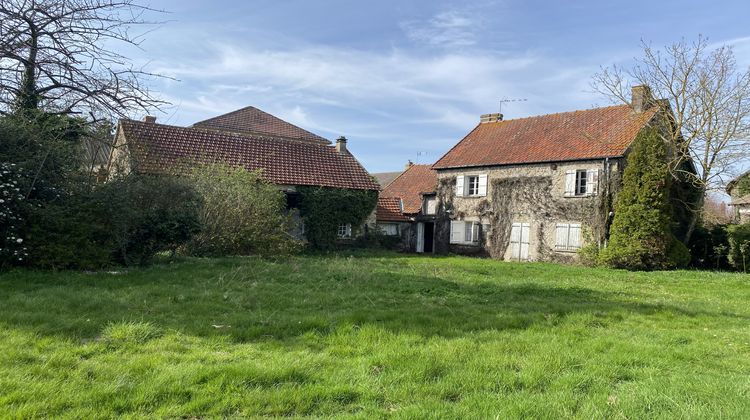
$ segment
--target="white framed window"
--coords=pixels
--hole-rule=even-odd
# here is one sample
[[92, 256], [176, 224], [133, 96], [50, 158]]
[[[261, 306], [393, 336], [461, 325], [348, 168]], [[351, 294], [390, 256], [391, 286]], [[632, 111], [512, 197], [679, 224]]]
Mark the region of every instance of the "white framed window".
[[456, 188], [456, 196], [461, 197], [483, 197], [487, 195], [487, 190], [488, 174], [478, 174], [476, 175], [460, 175], [457, 177]]
[[337, 233], [339, 238], [350, 238], [351, 236], [351, 224], [346, 223], [348, 224], [339, 224]]
[[437, 214], [437, 201], [436, 197], [432, 196], [429, 196], [424, 198], [424, 214], [429, 215], [433, 215]]
[[478, 222], [462, 221], [451, 221], [451, 230], [450, 243], [457, 244], [464, 244], [475, 245], [479, 243], [480, 225]]
[[565, 180], [565, 187], [564, 196], [569, 197], [578, 197], [596, 195], [598, 192], [598, 187], [599, 169], [581, 169], [579, 170], [572, 170], [566, 171]]
[[383, 224], [378, 224], [378, 228], [382, 231], [384, 235], [392, 236], [396, 236], [399, 235], [399, 225], [396, 223], [381, 223]]
[[555, 251], [564, 251], [573, 252], [579, 250], [581, 247], [581, 223], [557, 223], [556, 228]]

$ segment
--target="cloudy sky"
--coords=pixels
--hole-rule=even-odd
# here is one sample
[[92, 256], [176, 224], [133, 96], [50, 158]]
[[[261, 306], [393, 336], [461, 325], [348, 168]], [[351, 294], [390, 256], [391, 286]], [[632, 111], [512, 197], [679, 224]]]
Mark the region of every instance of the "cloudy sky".
[[408, 160], [431, 164], [476, 125], [480, 114], [500, 111], [500, 99], [526, 99], [502, 105], [506, 119], [606, 105], [607, 101], [591, 91], [590, 78], [602, 65], [626, 64], [638, 55], [641, 38], [659, 47], [684, 37], [693, 40], [701, 33], [715, 43], [733, 45], [741, 65], [750, 65], [750, 2], [726, 0], [719, 9], [705, 1], [544, 1], [478, 0], [471, 2], [446, 1], [262, 0], [236, 1], [154, 0], [146, 4], [170, 12], [156, 18], [168, 21], [146, 36], [141, 49], [130, 54], [148, 69], [174, 78], [154, 82], [153, 88], [174, 104], [158, 117], [162, 123], [185, 125], [251, 104], [332, 140], [342, 134], [350, 139], [350, 148], [370, 172], [397, 170]]

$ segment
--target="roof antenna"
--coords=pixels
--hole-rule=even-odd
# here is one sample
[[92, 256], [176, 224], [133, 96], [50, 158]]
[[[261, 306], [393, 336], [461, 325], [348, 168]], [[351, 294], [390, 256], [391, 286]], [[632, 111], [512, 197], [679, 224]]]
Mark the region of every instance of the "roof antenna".
[[499, 113], [502, 114], [502, 108], [504, 103], [520, 102], [524, 102], [528, 100], [529, 99], [524, 98], [514, 99], [504, 98], [499, 101], [500, 102], [500, 106]]
[[426, 156], [427, 154], [427, 152], [425, 151], [418, 151], [416, 154], [416, 163], [419, 164], [419, 160], [420, 156]]

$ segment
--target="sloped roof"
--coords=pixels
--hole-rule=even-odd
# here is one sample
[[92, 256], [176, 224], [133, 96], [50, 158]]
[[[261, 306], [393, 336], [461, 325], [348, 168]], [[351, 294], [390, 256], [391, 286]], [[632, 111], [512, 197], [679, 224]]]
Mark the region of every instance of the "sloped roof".
[[433, 169], [532, 163], [592, 159], [623, 156], [638, 133], [654, 116], [659, 110], [659, 106], [654, 106], [641, 113], [635, 113], [629, 105], [622, 105], [585, 110], [553, 114], [487, 123], [481, 123], [439, 160], [434, 164]]
[[400, 198], [403, 202], [403, 213], [408, 214], [415, 214], [420, 212], [422, 205], [422, 193], [430, 193], [435, 191], [437, 186], [437, 171], [431, 169], [431, 165], [415, 165], [411, 166], [381, 191], [380, 196], [390, 198]]
[[251, 134], [270, 135], [276, 137], [284, 137], [290, 139], [302, 140], [327, 145], [332, 143], [329, 140], [301, 128], [263, 111], [251, 106], [250, 106], [196, 123], [192, 127]]
[[727, 183], [726, 188], [727, 194], [732, 195], [735, 185], [742, 179], [746, 177], [750, 177], [750, 169]]
[[384, 188], [400, 175], [404, 172], [384, 172], [382, 173], [372, 173], [371, 175], [375, 178], [382, 188]]
[[401, 202], [400, 198], [394, 197], [379, 197], [377, 202], [376, 211], [376, 221], [385, 221], [404, 222], [409, 220], [407, 216], [402, 213], [401, 208]]
[[271, 182], [282, 185], [308, 185], [355, 189], [379, 190], [379, 186], [351, 154], [337, 152], [335, 147], [274, 137], [224, 132], [199, 128], [189, 128], [127, 120], [122, 120], [119, 126], [125, 137], [135, 170], [142, 173], [183, 173], [196, 163], [223, 163], [252, 170], [262, 169], [265, 178]]

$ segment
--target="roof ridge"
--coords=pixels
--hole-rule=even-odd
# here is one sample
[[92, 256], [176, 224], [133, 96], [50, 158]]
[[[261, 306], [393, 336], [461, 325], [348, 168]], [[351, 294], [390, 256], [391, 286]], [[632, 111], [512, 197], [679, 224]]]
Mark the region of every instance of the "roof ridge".
[[572, 114], [582, 112], [587, 112], [591, 111], [608, 109], [612, 108], [629, 107], [631, 106], [627, 104], [622, 104], [618, 105], [612, 105], [601, 107], [596, 107], [583, 109], [579, 109], [568, 111], [564, 111], [545, 114], [533, 115], [524, 117], [509, 119], [505, 119], [494, 122], [484, 123], [479, 124], [485, 125], [500, 124], [504, 122], [516, 121], [554, 116], [566, 114]]

